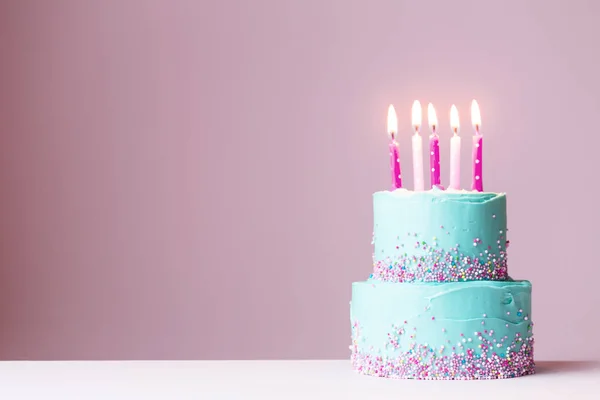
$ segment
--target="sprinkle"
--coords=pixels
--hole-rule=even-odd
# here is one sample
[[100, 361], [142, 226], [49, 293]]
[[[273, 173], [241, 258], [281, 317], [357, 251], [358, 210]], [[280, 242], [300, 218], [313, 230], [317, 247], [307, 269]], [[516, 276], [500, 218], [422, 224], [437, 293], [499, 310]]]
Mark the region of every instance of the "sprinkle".
[[[459, 251], [460, 244], [450, 248], [444, 249], [438, 247], [437, 237], [434, 237], [433, 246], [424, 241], [414, 242], [414, 248], [419, 249], [420, 255], [409, 254], [406, 252], [380, 259], [375, 256], [373, 266], [374, 270], [372, 279], [387, 282], [444, 282], [486, 280], [504, 280], [508, 279], [507, 268], [507, 260], [504, 249], [491, 250], [491, 246], [478, 256], [465, 252]], [[474, 238], [472, 243], [476, 246], [482, 243], [481, 238]]]
[[[443, 345], [437, 353], [429, 348], [417, 347], [393, 357], [365, 352], [355, 344], [350, 346], [352, 352], [351, 361], [354, 369], [360, 374], [399, 379], [441, 380], [459, 380], [511, 378], [535, 373], [535, 365], [533, 359], [533, 340], [522, 343], [517, 351], [507, 349], [505, 353], [488, 353], [487, 346], [482, 344], [476, 355], [470, 348], [461, 354], [454, 352], [444, 355]], [[488, 356], [481, 356], [485, 352]]]

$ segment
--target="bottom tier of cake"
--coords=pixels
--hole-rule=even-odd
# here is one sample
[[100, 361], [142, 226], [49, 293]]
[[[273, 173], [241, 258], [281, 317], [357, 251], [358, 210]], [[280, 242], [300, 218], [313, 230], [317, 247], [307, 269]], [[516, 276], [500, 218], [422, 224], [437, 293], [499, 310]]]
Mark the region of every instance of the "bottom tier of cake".
[[375, 281], [355, 282], [352, 287], [351, 316], [352, 335], [351, 358], [354, 368], [362, 374], [401, 379], [489, 379], [517, 377], [534, 373], [532, 321], [531, 316], [531, 285], [529, 281], [483, 281], [440, 283], [391, 283]]

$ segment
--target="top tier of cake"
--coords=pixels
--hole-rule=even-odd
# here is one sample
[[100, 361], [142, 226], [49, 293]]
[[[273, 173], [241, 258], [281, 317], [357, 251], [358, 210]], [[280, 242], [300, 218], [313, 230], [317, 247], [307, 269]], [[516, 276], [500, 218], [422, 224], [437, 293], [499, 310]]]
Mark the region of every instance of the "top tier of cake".
[[374, 193], [374, 229], [373, 236], [374, 252], [373, 256], [374, 270], [370, 278], [374, 280], [396, 282], [434, 282], [488, 280], [503, 280], [507, 278], [507, 260], [506, 256], [507, 238], [506, 195], [497, 193], [481, 192], [432, 190], [421, 192], [398, 189], [392, 192], [384, 191]]

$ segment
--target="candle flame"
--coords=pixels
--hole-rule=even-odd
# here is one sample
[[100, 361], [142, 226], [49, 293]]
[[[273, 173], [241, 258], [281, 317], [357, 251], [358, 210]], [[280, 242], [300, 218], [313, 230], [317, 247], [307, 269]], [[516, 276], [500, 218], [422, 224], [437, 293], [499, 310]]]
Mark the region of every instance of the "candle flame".
[[455, 105], [452, 105], [450, 113], [451, 127], [455, 135], [456, 134], [457, 134], [459, 130], [460, 123], [459, 122], [459, 117], [457, 109]]
[[471, 106], [471, 113], [472, 123], [477, 134], [479, 134], [480, 129], [481, 125], [481, 119], [480, 110], [478, 104], [476, 100], [473, 100]]
[[422, 122], [422, 110], [420, 102], [417, 100], [415, 100], [412, 107], [412, 124], [415, 130], [415, 133], [418, 133], [420, 127]]
[[436, 112], [431, 102], [428, 105], [428, 119], [429, 125], [433, 133], [435, 134], [438, 123]]
[[392, 140], [393, 139], [394, 139], [398, 129], [398, 122], [396, 113], [394, 107], [390, 104], [388, 109], [387, 126], [388, 133]]

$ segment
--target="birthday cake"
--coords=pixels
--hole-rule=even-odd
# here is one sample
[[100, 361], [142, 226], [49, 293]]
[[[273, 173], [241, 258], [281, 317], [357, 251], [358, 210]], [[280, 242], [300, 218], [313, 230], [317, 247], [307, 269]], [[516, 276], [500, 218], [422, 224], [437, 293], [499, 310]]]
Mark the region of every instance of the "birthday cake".
[[382, 377], [408, 379], [489, 379], [517, 377], [534, 373], [533, 344], [531, 313], [531, 283], [523, 280], [513, 280], [507, 272], [507, 222], [505, 194], [479, 191], [447, 190], [435, 187], [426, 191], [412, 191], [402, 188], [374, 193], [373, 272], [366, 281], [353, 283], [350, 307], [352, 342], [350, 347], [352, 365], [358, 373]]

